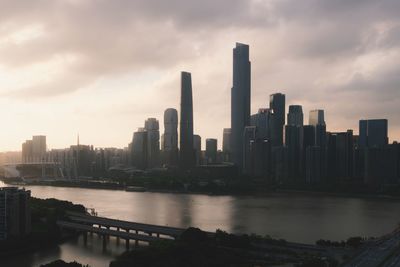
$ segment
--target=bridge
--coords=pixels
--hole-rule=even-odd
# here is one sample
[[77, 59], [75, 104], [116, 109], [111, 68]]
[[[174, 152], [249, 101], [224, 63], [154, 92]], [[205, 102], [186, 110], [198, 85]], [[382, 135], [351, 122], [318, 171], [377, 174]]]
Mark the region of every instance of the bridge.
[[148, 242], [148, 243], [159, 240], [172, 240], [178, 238], [186, 229], [173, 227], [148, 224], [125, 221], [89, 215], [69, 212], [68, 215], [69, 221], [58, 221], [57, 224], [62, 228], [70, 229], [83, 232], [84, 242], [86, 245], [87, 241], [87, 233], [95, 233], [101, 235], [103, 238], [103, 249], [106, 249], [107, 241], [110, 236], [117, 237], [118, 243], [120, 238], [125, 240], [127, 249], [129, 250], [130, 240], [134, 240], [137, 247], [139, 241]]

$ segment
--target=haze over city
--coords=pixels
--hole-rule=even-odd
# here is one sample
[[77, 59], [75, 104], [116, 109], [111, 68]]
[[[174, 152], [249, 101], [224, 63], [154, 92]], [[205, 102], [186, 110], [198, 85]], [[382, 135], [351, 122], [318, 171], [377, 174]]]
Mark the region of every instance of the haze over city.
[[287, 95], [287, 104], [301, 104], [306, 115], [310, 109], [324, 109], [327, 124], [332, 131], [353, 129], [357, 132], [359, 118], [388, 118], [390, 141], [400, 140], [400, 119], [398, 115], [400, 103], [399, 76], [400, 48], [400, 20], [398, 16], [400, 1], [328, 1], [308, 0], [298, 5], [292, 1], [204, 1], [198, 2], [176, 1], [161, 2], [157, 1], [64, 1], [44, 0], [35, 2], [0, 1], [0, 110], [3, 115], [0, 150], [20, 150], [22, 142], [35, 134], [46, 134], [49, 148], [61, 148], [76, 143], [76, 135], [80, 134], [81, 142], [102, 147], [125, 147], [132, 139], [132, 134], [149, 117], [156, 117], [163, 125], [163, 111], [170, 107], [179, 109], [180, 71], [192, 72], [194, 111], [194, 132], [205, 138], [217, 138], [222, 145], [222, 128], [230, 126], [230, 100], [232, 81], [232, 49], [236, 40], [251, 45], [250, 58], [252, 65], [252, 113], [268, 105], [270, 93], [281, 92]]

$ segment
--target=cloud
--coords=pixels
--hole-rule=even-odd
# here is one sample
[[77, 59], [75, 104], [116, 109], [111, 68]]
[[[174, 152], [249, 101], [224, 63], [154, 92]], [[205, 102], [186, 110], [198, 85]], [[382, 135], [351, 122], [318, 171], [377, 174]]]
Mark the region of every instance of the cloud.
[[[286, 92], [288, 104], [303, 103], [305, 112], [314, 108], [325, 108], [328, 122], [335, 130], [357, 127], [358, 118], [369, 116], [383, 116], [389, 118], [393, 130], [390, 134], [399, 140], [400, 119], [396, 117], [396, 107], [400, 105], [399, 89], [400, 49], [400, 2], [396, 0], [336, 0], [305, 0], [300, 2], [292, 0], [217, 0], [191, 1], [173, 0], [169, 1], [149, 0], [24, 0], [18, 1], [0, 0], [0, 95], [8, 99], [36, 101], [44, 106], [54, 98], [77, 97], [87, 91], [96, 96], [103, 87], [112, 86], [109, 93], [115, 99], [116, 91], [121, 92], [121, 107], [106, 112], [118, 114], [124, 111], [135, 113], [134, 129], [143, 123], [135, 118], [158, 115], [161, 119], [164, 108], [179, 106], [179, 71], [192, 71], [195, 105], [196, 130], [205, 137], [221, 137], [222, 127], [229, 127], [232, 49], [236, 41], [250, 43], [252, 66], [252, 112], [268, 105], [268, 95], [277, 91]], [[143, 101], [150, 101], [153, 97], [157, 98], [146, 108]], [[16, 73], [25, 73], [22, 81]], [[125, 82], [127, 76], [133, 78]], [[359, 103], [354, 110], [354, 102]], [[114, 81], [109, 84], [103, 81]]]

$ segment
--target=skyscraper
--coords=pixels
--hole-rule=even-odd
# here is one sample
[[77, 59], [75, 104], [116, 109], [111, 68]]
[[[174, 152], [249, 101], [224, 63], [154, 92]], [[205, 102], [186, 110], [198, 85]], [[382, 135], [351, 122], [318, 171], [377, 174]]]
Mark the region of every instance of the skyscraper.
[[231, 129], [229, 128], [224, 128], [223, 131], [223, 144], [222, 148], [223, 154], [223, 161], [228, 162], [230, 161], [231, 157]]
[[326, 145], [326, 124], [324, 118], [324, 110], [311, 110], [309, 114], [309, 125], [310, 125], [314, 126], [315, 132], [315, 145], [325, 149]]
[[270, 109], [271, 109], [273, 113], [271, 127], [271, 136], [272, 146], [282, 146], [283, 144], [283, 131], [285, 123], [285, 95], [280, 93], [278, 93], [270, 95]]
[[201, 136], [197, 135], [194, 135], [193, 138], [193, 146], [195, 157], [195, 165], [198, 166], [202, 164], [202, 160], [201, 153], [202, 153], [201, 148]]
[[359, 120], [359, 147], [363, 148], [366, 147], [380, 147], [388, 144], [388, 121], [385, 119], [374, 119], [370, 120]]
[[145, 121], [145, 129], [147, 132], [148, 137], [147, 138], [147, 145], [148, 153], [147, 151], [148, 161], [148, 165], [150, 168], [157, 167], [159, 164], [160, 152], [160, 140], [159, 127], [159, 123], [157, 119], [153, 118], [150, 118]]
[[272, 118], [272, 114], [270, 109], [262, 108], [260, 108], [257, 114], [255, 114], [251, 115], [251, 121], [250, 125], [252, 126], [256, 126], [257, 128], [257, 138], [264, 139], [270, 139], [271, 123]]
[[139, 128], [137, 132], [134, 132], [132, 143], [132, 157], [133, 165], [138, 168], [141, 169], [146, 169], [148, 166], [148, 155], [147, 157], [148, 149], [148, 136], [147, 131], [143, 128]]
[[245, 127], [250, 125], [250, 117], [251, 73], [251, 64], [249, 60], [249, 46], [245, 44], [236, 43], [236, 46], [233, 50], [233, 86], [231, 90], [231, 142], [232, 160], [238, 167], [241, 171], [243, 167], [243, 136]]
[[192, 89], [191, 74], [188, 72], [181, 72], [181, 95], [180, 134], [180, 166], [185, 169], [193, 167], [195, 162], [195, 158], [193, 146], [193, 110]]
[[165, 163], [168, 165], [176, 165], [178, 158], [178, 133], [177, 129], [178, 125], [178, 115], [177, 110], [172, 108], [167, 108], [164, 113], [164, 127], [163, 144], [162, 148], [165, 156]]
[[302, 106], [300, 105], [290, 105], [289, 107], [289, 111], [287, 117], [287, 125], [294, 126], [303, 126], [303, 115]]
[[206, 138], [206, 152], [207, 164], [213, 164], [217, 163], [217, 139], [208, 138], [207, 140]]
[[312, 126], [321, 125], [325, 125], [324, 114], [324, 110], [320, 110], [316, 109], [317, 110], [311, 110], [309, 114], [309, 125], [314, 125]]

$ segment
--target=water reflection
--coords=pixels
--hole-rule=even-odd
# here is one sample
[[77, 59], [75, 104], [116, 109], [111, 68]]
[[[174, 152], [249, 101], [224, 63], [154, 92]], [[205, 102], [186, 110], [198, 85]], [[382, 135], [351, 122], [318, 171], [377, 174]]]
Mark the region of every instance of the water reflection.
[[[345, 198], [319, 195], [309, 196], [298, 194], [272, 194], [262, 197], [247, 197], [215, 196], [180, 194], [145, 193], [105, 190], [29, 186], [33, 196], [43, 198], [53, 197], [83, 204], [87, 207], [95, 208], [99, 215], [119, 219], [147, 223], [180, 227], [196, 226], [205, 230], [214, 231], [219, 228], [230, 232], [243, 233], [255, 233], [299, 242], [312, 243], [321, 238], [339, 240], [358, 235], [365, 236], [378, 236], [393, 230], [400, 220], [400, 202], [392, 200]], [[67, 261], [77, 260], [83, 263], [96, 267], [108, 266], [110, 260], [125, 250], [124, 242], [118, 244], [116, 240], [111, 238], [106, 252], [102, 252], [101, 239], [96, 235], [92, 235], [85, 247], [81, 238], [60, 245], [58, 249], [49, 249], [39, 253], [34, 253], [0, 266], [37, 266], [42, 263], [61, 258]]]

